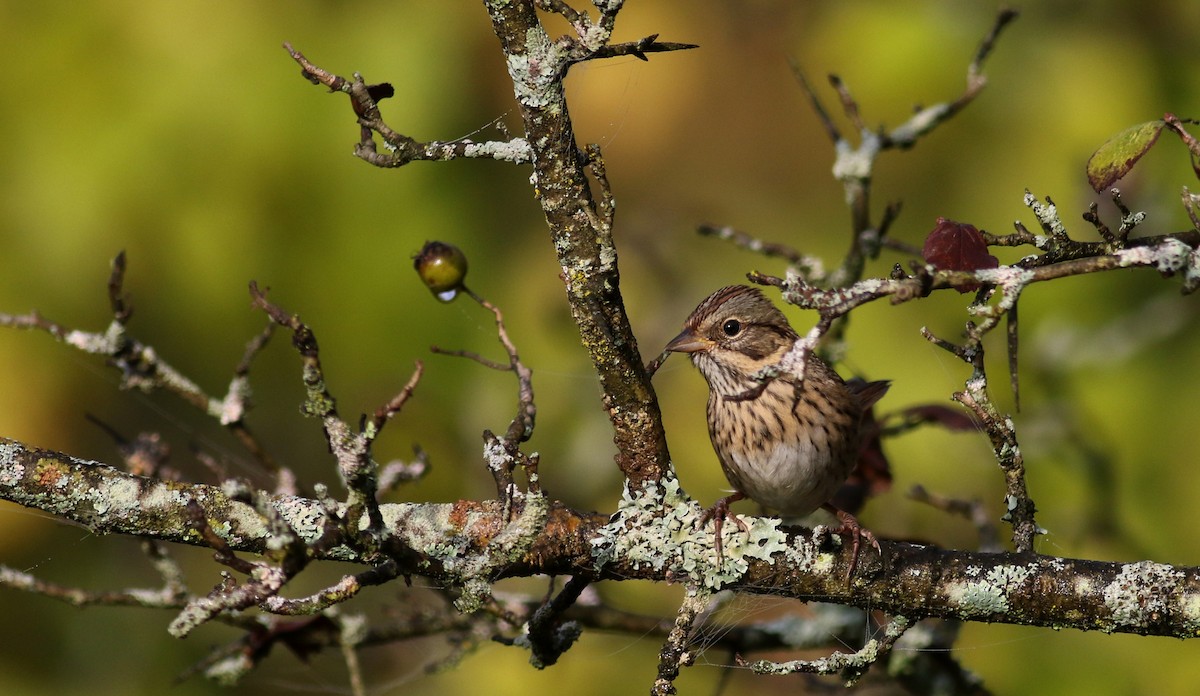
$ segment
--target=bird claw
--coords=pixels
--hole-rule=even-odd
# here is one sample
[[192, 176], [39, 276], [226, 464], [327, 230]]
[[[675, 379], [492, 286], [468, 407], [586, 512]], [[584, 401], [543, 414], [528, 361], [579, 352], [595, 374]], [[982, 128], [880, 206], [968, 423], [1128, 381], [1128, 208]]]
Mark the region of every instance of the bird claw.
[[737, 515], [730, 512], [729, 505], [746, 497], [741, 492], [735, 491], [734, 493], [718, 500], [702, 514], [697, 525], [701, 529], [710, 519], [714, 521], [715, 544], [718, 566], [723, 565], [723, 544], [722, 535], [724, 522], [728, 519], [732, 519], [742, 533], [749, 534], [749, 528]]
[[874, 548], [877, 554], [882, 555], [881, 547], [873, 533], [861, 526], [854, 515], [831, 506], [827, 506], [837, 517], [842, 526], [829, 531], [836, 534], [849, 534], [851, 538], [851, 558], [846, 577], [848, 583], [852, 578], [858, 561], [862, 539], [867, 539]]

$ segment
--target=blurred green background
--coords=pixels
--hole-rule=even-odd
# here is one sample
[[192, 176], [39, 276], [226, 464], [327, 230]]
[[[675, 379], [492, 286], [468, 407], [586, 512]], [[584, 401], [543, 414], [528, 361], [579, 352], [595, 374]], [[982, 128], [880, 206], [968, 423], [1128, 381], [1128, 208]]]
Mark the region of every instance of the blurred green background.
[[[0, 108], [0, 312], [38, 311], [69, 326], [100, 331], [110, 320], [105, 287], [111, 257], [126, 249], [134, 333], [211, 392], [222, 394], [246, 343], [266, 322], [249, 304], [246, 283], [254, 278], [313, 328], [343, 416], [372, 411], [402, 386], [418, 358], [428, 366], [416, 396], [378, 444], [379, 459], [406, 457], [418, 441], [432, 458], [430, 475], [402, 495], [437, 502], [493, 494], [480, 457], [480, 430], [505, 428], [514, 411], [512, 377], [427, 350], [431, 344], [500, 355], [490, 316], [469, 303], [438, 304], [411, 272], [410, 258], [428, 238], [456, 242], [471, 258], [470, 286], [504, 308], [513, 339], [535, 374], [543, 484], [552, 495], [578, 507], [612, 511], [622, 487], [589, 361], [578, 345], [527, 169], [489, 161], [414, 164], [397, 171], [375, 169], [350, 155], [358, 132], [345, 99], [307, 84], [279, 45], [286, 39], [326, 69], [394, 83], [398, 95], [381, 106], [390, 125], [418, 139], [494, 138], [496, 119], [521, 132], [497, 43], [479, 3], [151, 3], [114, 0], [104, 3], [0, 3], [0, 58], [8, 76]], [[896, 125], [917, 106], [958, 97], [970, 58], [997, 10], [991, 2], [690, 2], [631, 2], [617, 24], [620, 41], [649, 35], [701, 44], [700, 50], [577, 66], [567, 81], [578, 136], [602, 144], [618, 202], [617, 235], [626, 303], [646, 357], [657, 352], [702, 296], [752, 269], [782, 273], [782, 265], [695, 235], [699, 222], [728, 224], [838, 262], [849, 226], [827, 139], [788, 70], [794, 56], [834, 107], [822, 75], [837, 71], [857, 95], [867, 123]], [[1200, 559], [1195, 537], [1198, 304], [1150, 271], [1072, 279], [1030, 289], [1022, 299], [1022, 412], [1016, 417], [1047, 554], [1193, 565]], [[1093, 237], [1078, 216], [1094, 199], [1114, 227], [1114, 210], [1085, 184], [1086, 157], [1111, 134], [1167, 112], [1200, 117], [1200, 3], [1042, 2], [1025, 7], [987, 64], [990, 85], [973, 105], [910, 152], [888, 154], [878, 163], [875, 202], [904, 201], [893, 236], [918, 245], [939, 215], [1005, 233], [1016, 219], [1037, 225], [1020, 200], [1025, 189], [1053, 197], [1075, 237]], [[174, 448], [173, 464], [197, 480], [210, 480], [188, 449], [202, 448], [245, 477], [256, 475], [231, 438], [168, 395], [119, 392], [111, 370], [40, 335], [0, 330], [0, 435], [102, 461], [116, 461], [113, 443], [83, 416], [92, 413], [127, 435], [159, 430]], [[0, 694], [154, 694], [233, 631], [208, 626], [184, 642], [167, 637], [168, 614], [136, 609], [76, 608], [0, 588]], [[971, 625], [955, 652], [998, 693], [1174, 693], [1200, 677], [1195, 642]], [[654, 674], [658, 639], [590, 633], [556, 667], [537, 673], [520, 650], [487, 644], [452, 670], [425, 674], [447, 651], [436, 639], [370, 650], [363, 657], [373, 694], [478, 693], [484, 678], [488, 694], [646, 692]], [[887, 443], [897, 483], [861, 516], [879, 534], [969, 549], [976, 543], [971, 528], [905, 499], [912, 484], [1000, 507], [1001, 479], [982, 436], [927, 431]], [[966, 367], [919, 337], [922, 325], [953, 339], [961, 329], [967, 297], [944, 295], [898, 307], [880, 303], [854, 313], [846, 372], [894, 380], [883, 410], [947, 400], [967, 376]], [[95, 590], [155, 583], [135, 540], [105, 537], [0, 503], [0, 563]], [[301, 419], [298, 360], [280, 334], [251, 372], [258, 404], [249, 421], [276, 455], [307, 483], [337, 480], [317, 423]], [[709, 502], [725, 487], [703, 427], [704, 380], [677, 358], [656, 377], [676, 466], [689, 493]], [[1195, 180], [1182, 146], [1168, 135], [1121, 186], [1131, 207], [1149, 212], [1146, 234], [1187, 228], [1177, 192]], [[305, 664], [281, 652], [231, 693], [345, 693], [345, 669], [335, 654]], [[681, 589], [613, 583], [598, 590], [615, 605], [656, 614], [678, 601]], [[713, 694], [730, 657], [713, 651], [679, 678], [680, 693]], [[711, 632], [732, 621], [805, 610], [799, 603], [747, 598], [710, 622]], [[428, 590], [388, 586], [347, 607], [395, 611], [427, 600]], [[764, 679], [737, 670], [724, 693], [796, 693], [805, 678]], [[217, 582], [216, 568], [202, 551], [179, 549], [198, 592]], [[212, 693], [219, 688], [193, 677], [171, 693]], [[327, 567], [300, 583], [298, 593], [347, 570]], [[883, 275], [903, 256], [887, 253], [868, 272]], [[995, 342], [991, 362], [1002, 376], [1003, 347]], [[543, 582], [501, 586], [541, 592]], [[813, 317], [791, 312], [799, 328]]]

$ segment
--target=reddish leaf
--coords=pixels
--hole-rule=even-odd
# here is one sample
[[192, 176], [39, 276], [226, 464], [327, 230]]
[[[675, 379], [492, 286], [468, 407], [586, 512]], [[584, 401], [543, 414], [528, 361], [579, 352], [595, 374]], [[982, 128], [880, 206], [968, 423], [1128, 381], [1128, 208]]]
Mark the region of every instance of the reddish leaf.
[[924, 404], [903, 409], [902, 414], [906, 420], [915, 423], [933, 423], [946, 428], [951, 431], [978, 431], [980, 427], [973, 417], [967, 412], [960, 409], [955, 409], [938, 404]]
[[[926, 261], [939, 270], [973, 271], [978, 269], [995, 268], [1000, 265], [997, 258], [988, 253], [986, 241], [977, 229], [970, 224], [956, 222], [939, 216], [934, 228], [926, 238], [923, 249], [923, 255]], [[958, 288], [960, 293], [971, 292], [979, 288], [977, 284]]]
[[1128, 173], [1134, 165], [1150, 148], [1157, 140], [1166, 124], [1163, 120], [1155, 120], [1131, 127], [1119, 133], [1104, 143], [1089, 159], [1086, 169], [1089, 181], [1095, 191], [1102, 192]]

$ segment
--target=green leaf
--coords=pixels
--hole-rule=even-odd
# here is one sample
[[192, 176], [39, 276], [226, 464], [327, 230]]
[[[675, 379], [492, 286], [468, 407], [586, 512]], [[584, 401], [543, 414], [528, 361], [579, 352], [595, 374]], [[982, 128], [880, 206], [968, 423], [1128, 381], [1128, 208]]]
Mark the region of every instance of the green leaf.
[[1160, 119], [1133, 126], [1112, 137], [1093, 153], [1087, 164], [1087, 173], [1089, 182], [1095, 191], [1102, 192], [1128, 173], [1136, 162], [1143, 156], [1156, 141], [1165, 125], [1164, 121]]

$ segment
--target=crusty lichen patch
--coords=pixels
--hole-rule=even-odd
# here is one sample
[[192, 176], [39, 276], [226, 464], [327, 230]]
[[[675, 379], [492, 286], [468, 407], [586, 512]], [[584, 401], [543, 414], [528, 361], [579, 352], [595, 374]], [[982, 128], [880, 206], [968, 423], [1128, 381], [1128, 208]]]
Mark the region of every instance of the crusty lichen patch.
[[1112, 628], [1127, 627], [1145, 628], [1160, 622], [1173, 608], [1178, 592], [1178, 581], [1186, 577], [1185, 573], [1169, 566], [1148, 561], [1126, 564], [1113, 581], [1103, 588], [1102, 594], [1105, 605], [1112, 613], [1112, 618], [1116, 625]]
[[517, 491], [512, 502], [517, 512], [499, 531], [489, 538], [484, 548], [478, 548], [471, 530], [479, 524], [486, 522], [490, 514], [473, 506], [396, 504], [381, 507], [385, 525], [390, 529], [404, 529], [403, 542], [428, 558], [428, 566], [440, 581], [458, 586], [462, 593], [454, 605], [463, 613], [472, 613], [482, 607], [490, 597], [490, 579], [496, 570], [517, 561], [526, 553], [545, 526], [551, 504], [543, 495]]
[[774, 554], [788, 552], [787, 536], [779, 527], [780, 519], [738, 516], [749, 530], [744, 533], [732, 519], [722, 527], [723, 557], [718, 564], [713, 524], [698, 524], [705, 510], [682, 491], [672, 470], [660, 481], [661, 489], [649, 481], [641, 490], [631, 491], [627, 484], [617, 510], [610, 521], [592, 541], [592, 554], [598, 568], [618, 559], [636, 568], [650, 567], [714, 590], [741, 579], [753, 559], [774, 563]]

